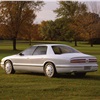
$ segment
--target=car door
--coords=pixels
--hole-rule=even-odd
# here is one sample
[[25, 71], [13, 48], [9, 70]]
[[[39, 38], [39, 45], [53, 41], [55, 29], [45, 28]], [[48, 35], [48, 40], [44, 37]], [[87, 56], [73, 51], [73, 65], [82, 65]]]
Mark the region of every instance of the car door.
[[33, 46], [23, 51], [17, 55], [13, 62], [14, 62], [14, 68], [17, 70], [31, 70], [29, 69], [31, 65], [30, 64], [30, 59], [33, 53], [36, 48], [36, 46]]
[[30, 59], [29, 62], [30, 60], [31, 70], [38, 72], [43, 72], [43, 65], [45, 61], [46, 57], [47, 50], [47, 46], [38, 46], [33, 53], [33, 57], [32, 55], [29, 59]]

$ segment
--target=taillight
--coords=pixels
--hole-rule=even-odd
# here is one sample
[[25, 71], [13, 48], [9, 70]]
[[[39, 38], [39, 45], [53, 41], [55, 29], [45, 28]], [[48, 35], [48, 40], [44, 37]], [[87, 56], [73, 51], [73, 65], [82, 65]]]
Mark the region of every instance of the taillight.
[[85, 59], [73, 59], [69, 62], [74, 63], [85, 63]]
[[91, 59], [87, 58], [85, 59], [71, 59], [70, 63], [92, 63], [97, 62], [97, 59], [95, 59], [89, 58]]
[[89, 59], [89, 62], [97, 62], [97, 59]]

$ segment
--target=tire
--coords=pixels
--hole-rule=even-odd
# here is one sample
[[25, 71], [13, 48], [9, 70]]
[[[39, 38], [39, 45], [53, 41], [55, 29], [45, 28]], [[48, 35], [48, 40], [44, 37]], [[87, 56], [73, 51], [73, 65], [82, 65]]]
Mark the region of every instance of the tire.
[[56, 74], [56, 70], [54, 64], [50, 63], [46, 63], [46, 65], [44, 67], [44, 72], [46, 76], [51, 78], [52, 77], [56, 76], [57, 72]]
[[5, 62], [5, 69], [4, 67], [6, 74], [14, 74], [15, 72], [15, 70], [13, 68], [12, 62], [8, 60]]
[[74, 73], [76, 77], [85, 77], [86, 73], [87, 72], [76, 72], [78, 73]]

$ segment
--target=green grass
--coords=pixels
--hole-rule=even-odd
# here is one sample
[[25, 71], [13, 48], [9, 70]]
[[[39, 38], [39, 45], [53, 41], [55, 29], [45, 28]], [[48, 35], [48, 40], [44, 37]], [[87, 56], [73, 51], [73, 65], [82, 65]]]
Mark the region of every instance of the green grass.
[[[1, 67], [0, 69], [0, 100], [100, 100], [100, 69], [96, 72], [91, 73], [87, 73], [87, 76], [83, 78], [77, 78], [73, 75], [71, 76], [61, 75], [55, 78], [49, 78], [45, 76], [44, 75], [44, 74], [31, 73], [21, 72], [17, 72], [16, 74], [10, 75], [6, 75], [3, 69]], [[28, 47], [29, 47], [29, 44], [25, 42], [18, 42], [17, 45], [17, 51], [12, 51], [12, 42], [10, 41], [0, 41], [0, 59], [6, 56], [10, 55], [15, 54]], [[95, 45], [94, 47], [90, 47], [90, 45], [81, 43], [78, 43], [78, 47], [75, 47], [77, 49], [84, 53], [90, 54], [95, 56], [97, 57], [99, 66], [100, 66], [100, 45]], [[74, 45], [74, 43], [60, 42], [57, 41], [56, 43], [61, 43], [70, 45], [74, 47]], [[34, 42], [37, 43], [41, 42], [41, 41], [37, 42], [38, 41]], [[49, 40], [48, 42], [45, 43], [49, 43]], [[44, 43], [46, 42], [44, 42], [42, 41]], [[32, 44], [34, 44], [33, 42]]]

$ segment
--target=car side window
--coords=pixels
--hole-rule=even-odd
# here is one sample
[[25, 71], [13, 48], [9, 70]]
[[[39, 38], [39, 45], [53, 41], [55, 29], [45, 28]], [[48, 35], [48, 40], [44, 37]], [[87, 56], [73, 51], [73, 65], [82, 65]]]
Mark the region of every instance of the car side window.
[[34, 52], [33, 55], [46, 55], [47, 50], [47, 46], [38, 46]]
[[55, 54], [61, 54], [62, 53], [60, 48], [57, 46], [52, 46], [53, 50]]
[[27, 49], [22, 52], [22, 55], [32, 55], [33, 53], [36, 48], [36, 46], [33, 46]]

